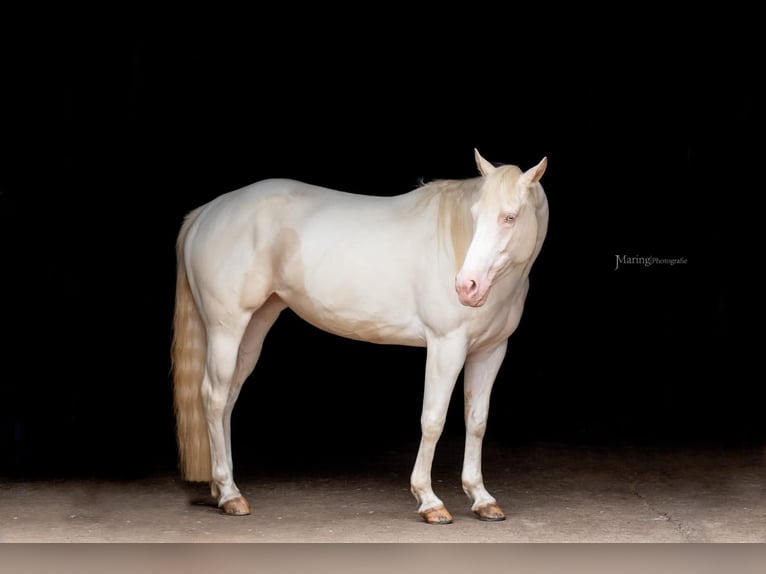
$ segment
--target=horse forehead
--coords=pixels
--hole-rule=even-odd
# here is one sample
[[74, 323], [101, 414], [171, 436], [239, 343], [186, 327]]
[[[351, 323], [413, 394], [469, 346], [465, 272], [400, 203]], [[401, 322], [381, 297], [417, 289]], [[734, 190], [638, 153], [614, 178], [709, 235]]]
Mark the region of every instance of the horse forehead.
[[480, 198], [480, 202], [489, 207], [504, 206], [508, 204], [519, 202], [523, 202], [525, 199], [521, 189], [517, 185], [522, 172], [517, 166], [511, 165], [506, 165], [499, 168], [490, 175], [485, 177]]

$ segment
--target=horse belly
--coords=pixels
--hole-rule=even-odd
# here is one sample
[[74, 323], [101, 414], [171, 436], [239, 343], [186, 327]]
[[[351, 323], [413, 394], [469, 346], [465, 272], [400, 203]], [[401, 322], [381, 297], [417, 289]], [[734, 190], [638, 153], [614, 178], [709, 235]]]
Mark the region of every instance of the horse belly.
[[292, 264], [292, 272], [284, 273], [282, 284], [276, 292], [297, 315], [318, 328], [337, 335], [353, 339], [385, 344], [398, 344], [412, 346], [425, 346], [424, 328], [419, 316], [412, 292], [414, 273], [406, 258], [398, 261], [391, 257], [391, 249], [379, 254], [372, 248], [365, 252], [349, 249], [328, 258], [313, 256], [311, 249], [304, 250], [300, 262]]
[[425, 337], [422, 325], [414, 314], [407, 314], [398, 309], [351, 302], [334, 298], [327, 299], [306, 293], [297, 293], [293, 291], [277, 292], [281, 299], [301, 318], [316, 327], [327, 332], [350, 339], [382, 344], [395, 344], [411, 346], [425, 346]]

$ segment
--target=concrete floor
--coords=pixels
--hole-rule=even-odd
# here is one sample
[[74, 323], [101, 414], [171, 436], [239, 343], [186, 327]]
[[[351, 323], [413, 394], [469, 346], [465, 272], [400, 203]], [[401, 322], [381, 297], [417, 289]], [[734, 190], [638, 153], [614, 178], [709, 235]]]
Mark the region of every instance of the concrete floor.
[[238, 472], [238, 485], [251, 504], [252, 514], [246, 517], [226, 517], [206, 501], [206, 486], [181, 482], [174, 471], [162, 471], [126, 480], [97, 478], [15, 479], [0, 481], [0, 541], [5, 542], [414, 542], [737, 542], [766, 543], [766, 449], [762, 447], [664, 447], [658, 448], [548, 445], [515, 447], [485, 446], [485, 483], [509, 516], [504, 522], [488, 523], [475, 520], [459, 484], [460, 444], [439, 446], [433, 477], [435, 489], [455, 518], [452, 525], [431, 526], [421, 522], [407, 484], [415, 452], [393, 451], [367, 454], [367, 463], [338, 468], [316, 468], [253, 470]]

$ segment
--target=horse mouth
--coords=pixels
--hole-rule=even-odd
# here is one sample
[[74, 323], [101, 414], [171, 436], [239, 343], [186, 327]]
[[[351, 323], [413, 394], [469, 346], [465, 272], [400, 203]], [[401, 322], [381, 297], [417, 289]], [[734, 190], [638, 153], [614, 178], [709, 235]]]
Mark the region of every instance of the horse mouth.
[[468, 307], [478, 308], [483, 306], [486, 302], [488, 298], [490, 289], [487, 289], [484, 293], [479, 296], [473, 296], [465, 297], [459, 293], [458, 298], [461, 304]]

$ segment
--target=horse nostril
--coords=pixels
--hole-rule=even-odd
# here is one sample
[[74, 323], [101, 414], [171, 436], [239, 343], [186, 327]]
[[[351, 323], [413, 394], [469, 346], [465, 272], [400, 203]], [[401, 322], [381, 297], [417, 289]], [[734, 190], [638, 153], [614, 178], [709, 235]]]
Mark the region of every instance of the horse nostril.
[[456, 281], [456, 290], [461, 293], [465, 296], [470, 296], [476, 293], [478, 289], [478, 285], [476, 281], [472, 279], [468, 279], [464, 280], [460, 280]]

